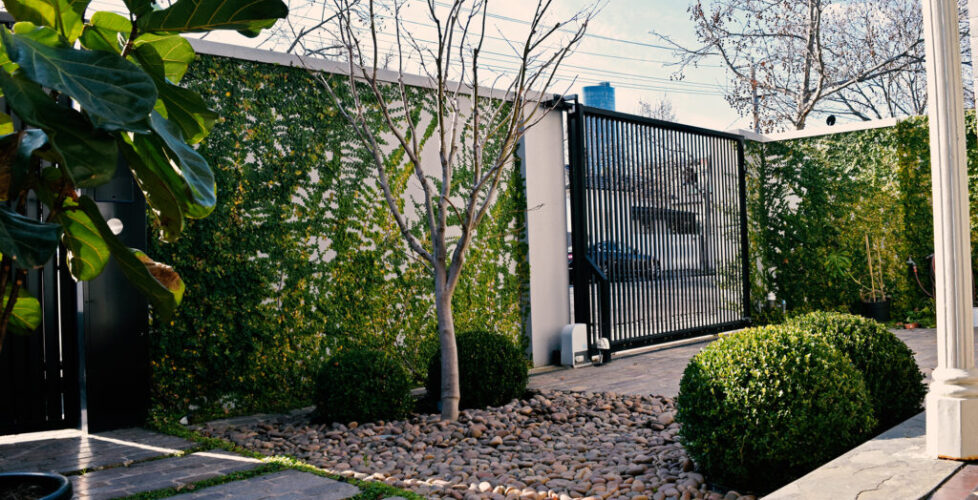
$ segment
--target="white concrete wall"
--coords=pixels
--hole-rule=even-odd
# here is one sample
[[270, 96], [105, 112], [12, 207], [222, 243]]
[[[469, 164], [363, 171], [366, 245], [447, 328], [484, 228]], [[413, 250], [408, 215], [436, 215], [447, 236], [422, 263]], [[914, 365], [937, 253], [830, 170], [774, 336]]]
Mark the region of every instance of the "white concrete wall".
[[530, 318], [527, 327], [534, 366], [542, 366], [550, 363], [552, 352], [560, 349], [560, 333], [563, 326], [570, 322], [569, 284], [567, 254], [563, 144], [563, 126], [561, 113], [552, 112], [527, 132], [519, 152], [524, 173], [528, 211], [527, 217], [530, 275]]

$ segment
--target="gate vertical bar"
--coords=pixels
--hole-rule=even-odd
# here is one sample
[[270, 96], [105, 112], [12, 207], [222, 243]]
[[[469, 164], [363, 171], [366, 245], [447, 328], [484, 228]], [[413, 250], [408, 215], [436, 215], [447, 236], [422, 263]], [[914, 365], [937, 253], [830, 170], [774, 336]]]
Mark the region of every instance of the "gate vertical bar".
[[590, 270], [587, 262], [588, 228], [586, 195], [587, 181], [586, 177], [584, 119], [581, 103], [575, 103], [568, 118], [570, 172], [572, 249], [573, 254], [574, 322], [588, 325], [589, 341], [589, 356], [594, 355], [591, 334], [591, 309], [589, 276]]
[[741, 235], [742, 278], [743, 290], [742, 302], [743, 304], [743, 314], [745, 318], [749, 318], [751, 313], [750, 304], [750, 288], [749, 267], [750, 263], [749, 252], [749, 245], [747, 221], [746, 194], [746, 174], [745, 151], [745, 141], [742, 137], [737, 143], [737, 168], [739, 180], [739, 192]]

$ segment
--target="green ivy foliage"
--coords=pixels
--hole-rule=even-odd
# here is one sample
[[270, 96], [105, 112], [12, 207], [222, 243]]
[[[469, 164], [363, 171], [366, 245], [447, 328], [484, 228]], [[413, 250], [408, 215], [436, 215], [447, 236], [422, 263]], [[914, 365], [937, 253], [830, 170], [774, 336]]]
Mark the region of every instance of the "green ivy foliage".
[[[932, 322], [933, 300], [926, 295], [908, 271], [906, 261], [911, 258], [916, 262], [923, 286], [932, 289], [925, 258], [933, 252], [929, 139], [926, 116], [903, 120], [893, 127], [776, 142], [747, 144], [749, 249], [758, 266], [752, 274], [753, 317], [761, 323], [780, 321], [780, 309], [771, 311], [760, 300], [772, 291], [786, 304], [789, 315], [818, 310], [849, 312], [860, 300], [861, 284], [869, 286], [865, 240], [866, 235], [882, 247], [882, 264], [887, 293], [892, 299], [892, 318], [898, 321], [910, 319]], [[973, 255], [978, 248], [978, 146], [974, 112], [967, 114], [967, 140]]]
[[[428, 359], [438, 348], [431, 278], [424, 266], [407, 249], [375, 183], [364, 149], [357, 146], [353, 133], [315, 78], [303, 69], [201, 55], [186, 75], [186, 85], [199, 93], [222, 118], [198, 151], [214, 166], [219, 203], [209, 218], [192, 222], [186, 237], [174, 243], [155, 243], [152, 252], [179, 267], [187, 288], [183, 306], [170, 323], [155, 322], [153, 339], [154, 405], [158, 416], [179, 415], [192, 405], [203, 415], [284, 409], [310, 404], [316, 372], [325, 359], [344, 349], [381, 349], [404, 365], [416, 383], [424, 380]], [[455, 298], [457, 329], [491, 328], [515, 340], [521, 335], [526, 286], [525, 202], [517, 164], [473, 241]], [[403, 195], [412, 172], [401, 151], [393, 147], [389, 159], [393, 189]]]

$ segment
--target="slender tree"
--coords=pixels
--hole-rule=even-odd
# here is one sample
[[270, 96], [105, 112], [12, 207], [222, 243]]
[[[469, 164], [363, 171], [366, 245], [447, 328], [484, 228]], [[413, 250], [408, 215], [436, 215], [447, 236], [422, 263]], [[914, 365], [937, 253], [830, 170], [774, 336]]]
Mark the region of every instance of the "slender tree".
[[[412, 35], [405, 13], [410, 4], [405, 0], [331, 0], [331, 9], [324, 13], [326, 35], [316, 44], [308, 44], [310, 29], [295, 29], [302, 53], [323, 54], [322, 47], [333, 47], [332, 54], [346, 63], [346, 76], [338, 79], [320, 75], [320, 80], [368, 153], [376, 181], [405, 244], [425, 263], [432, 276], [441, 351], [442, 386], [440, 395], [443, 419], [457, 420], [460, 395], [452, 300], [473, 235], [495, 199], [506, 166], [511, 164], [520, 139], [553, 107], [540, 102], [549, 99], [546, 92], [555, 82], [557, 69], [581, 39], [595, 9], [583, 10], [559, 22], [552, 22], [552, 0], [536, 0], [523, 37], [514, 40], [489, 25], [488, 0], [424, 1], [424, 23], [433, 33], [431, 42]], [[413, 186], [420, 200], [417, 220], [413, 220], [394, 184], [386, 141], [392, 141], [413, 170]], [[488, 39], [504, 39], [513, 67], [488, 75], [483, 54]], [[438, 171], [423, 166], [422, 147], [433, 140], [437, 151]], [[405, 83], [411, 73], [420, 73], [430, 90], [418, 92]], [[378, 130], [374, 125], [379, 118], [387, 130]]]
[[687, 68], [707, 59], [721, 61], [731, 78], [726, 95], [728, 102], [743, 115], [754, 115], [761, 128], [768, 130], [786, 128], [803, 129], [812, 113], [848, 115], [863, 120], [919, 114], [926, 109], [926, 94], [924, 86], [922, 23], [919, 1], [913, 0], [868, 0], [857, 2], [822, 0], [785, 1], [781, 0], [696, 0], [689, 8], [699, 46], [688, 47], [663, 34], [655, 34], [676, 49], [681, 75]]

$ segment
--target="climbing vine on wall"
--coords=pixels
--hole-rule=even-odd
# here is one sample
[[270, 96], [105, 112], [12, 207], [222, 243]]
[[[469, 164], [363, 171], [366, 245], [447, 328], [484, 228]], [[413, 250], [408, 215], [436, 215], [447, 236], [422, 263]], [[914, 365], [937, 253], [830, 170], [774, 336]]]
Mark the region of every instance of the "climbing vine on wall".
[[[365, 346], [389, 351], [421, 381], [428, 356], [438, 348], [430, 278], [424, 266], [410, 254], [371, 179], [372, 173], [347, 124], [332, 106], [330, 97], [304, 69], [202, 55], [190, 68], [185, 85], [202, 94], [222, 118], [199, 151], [211, 162], [217, 179], [218, 204], [211, 217], [194, 222], [186, 237], [173, 244], [156, 243], [151, 252], [179, 268], [188, 288], [180, 311], [168, 325], [155, 322], [153, 339], [154, 407], [158, 415], [176, 415], [196, 406], [202, 414], [282, 409], [308, 404], [313, 375], [326, 356], [339, 350]], [[517, 164], [499, 198], [475, 236], [456, 295], [457, 329], [491, 328], [516, 338], [521, 335], [527, 276], [524, 230], [526, 206]], [[388, 160], [396, 172], [394, 185], [404, 194], [411, 172], [401, 153], [393, 147]]]
[[[906, 119], [891, 127], [770, 143], [748, 142], [748, 214], [751, 254], [757, 267], [752, 271], [752, 293], [755, 317], [762, 321], [777, 320], [778, 313], [767, 308], [762, 300], [771, 291], [784, 302], [790, 314], [812, 310], [848, 310], [856, 304], [869, 281], [865, 242], [867, 237], [881, 248], [884, 281], [893, 301], [893, 320], [927, 320], [933, 313], [933, 302], [924, 290], [933, 291], [926, 258], [933, 253], [929, 137], [926, 117]], [[975, 114], [967, 115], [968, 166], [971, 201], [973, 255], [978, 248], [978, 145], [975, 133]], [[908, 258], [918, 263], [920, 285], [907, 268]]]

